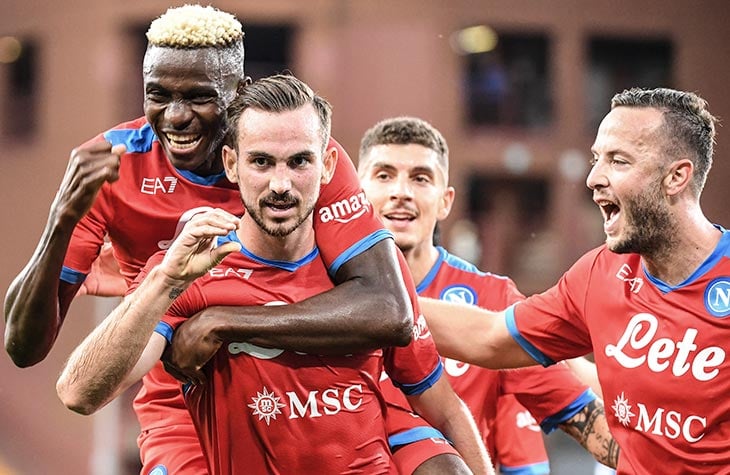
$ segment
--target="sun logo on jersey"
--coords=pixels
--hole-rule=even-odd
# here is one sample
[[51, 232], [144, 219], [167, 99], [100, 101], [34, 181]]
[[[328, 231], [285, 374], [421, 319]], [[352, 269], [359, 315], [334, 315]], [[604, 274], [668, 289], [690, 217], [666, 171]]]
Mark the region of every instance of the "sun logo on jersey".
[[276, 420], [276, 416], [282, 413], [280, 409], [286, 406], [278, 401], [281, 399], [272, 392], [268, 392], [267, 388], [264, 385], [263, 392], [257, 392], [257, 396], [252, 398], [253, 403], [246, 406], [253, 409], [252, 414], [258, 416], [258, 421], [264, 419], [268, 427], [271, 419]]
[[635, 414], [631, 412], [632, 407], [629, 403], [628, 399], [625, 397], [623, 392], [614, 400], [614, 404], [610, 407], [614, 410], [615, 417], [616, 416], [620, 423], [627, 427], [630, 423], [632, 418]]

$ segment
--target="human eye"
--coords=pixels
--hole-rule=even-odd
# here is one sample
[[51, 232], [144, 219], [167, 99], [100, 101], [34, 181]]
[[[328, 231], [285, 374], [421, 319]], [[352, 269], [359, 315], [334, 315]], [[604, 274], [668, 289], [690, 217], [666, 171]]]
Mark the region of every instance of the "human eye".
[[161, 90], [157, 89], [150, 89], [145, 92], [145, 99], [152, 102], [159, 103], [163, 103], [169, 101], [170, 95]]
[[426, 174], [419, 174], [414, 177], [414, 181], [418, 183], [427, 184], [432, 182], [431, 176], [430, 176]]
[[297, 154], [290, 159], [290, 168], [304, 168], [312, 162], [312, 157], [308, 154]]

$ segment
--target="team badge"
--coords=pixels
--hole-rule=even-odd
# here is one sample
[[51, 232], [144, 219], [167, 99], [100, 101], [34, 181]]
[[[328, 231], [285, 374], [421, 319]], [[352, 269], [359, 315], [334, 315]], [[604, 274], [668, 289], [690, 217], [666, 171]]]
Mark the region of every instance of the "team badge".
[[167, 468], [163, 465], [158, 465], [154, 467], [148, 472], [148, 475], [168, 475], [168, 473]]
[[454, 285], [446, 288], [442, 291], [439, 298], [444, 301], [455, 303], [471, 305], [476, 305], [477, 298], [476, 293], [473, 289], [463, 285]]
[[730, 315], [730, 277], [722, 277], [714, 279], [710, 282], [705, 291], [704, 300], [705, 306], [708, 312], [713, 316], [721, 318]]

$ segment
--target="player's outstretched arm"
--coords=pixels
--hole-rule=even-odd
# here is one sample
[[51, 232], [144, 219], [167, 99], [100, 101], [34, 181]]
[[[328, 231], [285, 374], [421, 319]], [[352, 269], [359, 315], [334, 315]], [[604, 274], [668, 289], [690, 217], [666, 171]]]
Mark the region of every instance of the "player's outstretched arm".
[[505, 321], [504, 312], [491, 312], [474, 306], [454, 303], [419, 296], [419, 303], [439, 352], [443, 356], [484, 367], [495, 369], [520, 367], [534, 365], [538, 363], [524, 351], [509, 333]]
[[103, 406], [144, 375], [160, 359], [166, 343], [163, 337], [154, 333], [154, 328], [176, 298], [197, 278], [222, 261], [226, 255], [240, 249], [240, 243], [229, 242], [219, 247], [214, 247], [215, 237], [224, 235], [237, 228], [238, 218], [222, 210], [214, 210], [194, 217], [185, 227], [168, 251], [160, 264], [152, 268], [139, 285], [72, 353], [57, 383], [57, 393], [67, 407], [82, 414], [91, 414]]
[[494, 468], [472, 415], [465, 403], [456, 394], [445, 376], [442, 376], [435, 384], [419, 395], [406, 396], [412, 408], [431, 425], [443, 433], [446, 438], [452, 442], [474, 474], [494, 474]]
[[123, 145], [113, 147], [107, 142], [97, 142], [80, 147], [72, 152], [63, 180], [51, 207], [47, 223], [37, 247], [28, 263], [12, 282], [7, 292], [4, 307], [6, 325], [5, 336], [5, 348], [16, 365], [22, 367], [34, 365], [44, 359], [55, 341], [69, 306], [79, 286], [59, 281], [64, 257], [75, 226], [88, 211], [103, 183], [117, 181], [120, 156], [127, 150]]
[[222, 340], [248, 341], [253, 344], [315, 354], [344, 354], [391, 346], [403, 346], [409, 342], [412, 335], [412, 309], [397, 260], [395, 247], [392, 240], [386, 239], [343, 265], [337, 275], [337, 280], [342, 282], [333, 289], [295, 304], [283, 306], [227, 307], [211, 307], [184, 322], [176, 331], [167, 357], [169, 365], [190, 376], [200, 369], [216, 351]]
[[558, 426], [572, 437], [594, 456], [601, 463], [613, 468], [617, 467], [619, 452], [619, 447], [609, 430], [602, 399], [594, 399], [572, 418]]

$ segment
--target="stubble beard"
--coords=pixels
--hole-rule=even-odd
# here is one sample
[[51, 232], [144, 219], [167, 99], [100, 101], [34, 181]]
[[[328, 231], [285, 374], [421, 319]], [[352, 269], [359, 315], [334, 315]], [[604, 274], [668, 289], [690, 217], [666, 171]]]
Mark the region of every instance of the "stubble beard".
[[654, 188], [647, 192], [641, 192], [626, 200], [623, 206], [623, 211], [625, 215], [625, 229], [623, 238], [616, 242], [608, 245], [610, 250], [617, 253], [636, 253], [648, 257], [664, 254], [674, 246], [673, 231], [676, 224], [658, 188]]
[[277, 238], [282, 238], [288, 236], [301, 226], [313, 212], [314, 208], [314, 204], [308, 207], [299, 215], [294, 223], [288, 226], [284, 224], [275, 225], [271, 225], [266, 222], [261, 211], [266, 205], [261, 202], [258, 203], [258, 207], [254, 208], [243, 202], [246, 211], [258, 226], [262, 230], [269, 236]]

